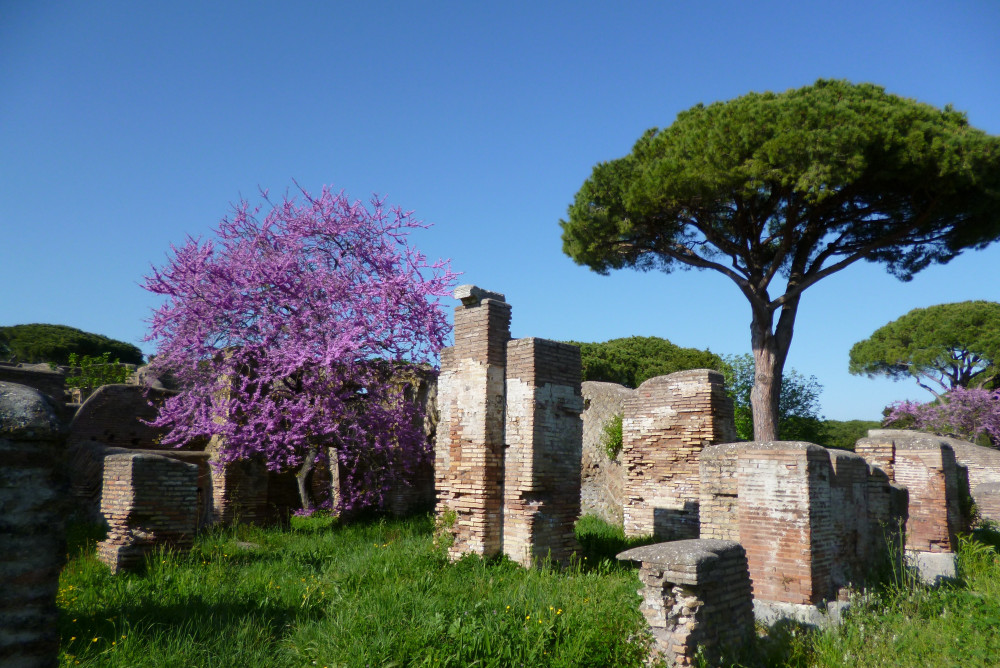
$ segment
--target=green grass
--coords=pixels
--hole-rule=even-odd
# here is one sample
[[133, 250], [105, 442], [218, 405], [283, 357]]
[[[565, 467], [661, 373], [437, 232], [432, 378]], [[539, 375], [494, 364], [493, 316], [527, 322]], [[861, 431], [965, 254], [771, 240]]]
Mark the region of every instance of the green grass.
[[201, 536], [188, 556], [161, 554], [149, 559], [145, 573], [114, 576], [92, 556], [95, 537], [77, 529], [71, 537], [72, 553], [60, 582], [62, 665], [103, 666], [529, 666], [641, 666], [645, 650], [644, 622], [638, 610], [636, 573], [612, 560], [587, 557], [568, 569], [525, 569], [505, 559], [485, 560], [469, 557], [451, 565], [432, 547], [432, 522], [427, 518], [339, 526], [326, 518], [297, 518], [289, 531], [240, 528]]
[[[613, 559], [617, 552], [649, 541], [626, 539], [621, 530], [592, 517], [581, 518], [576, 529], [584, 554], [572, 567], [524, 569], [505, 559], [484, 560], [472, 557], [450, 564], [432, 545], [433, 522], [428, 518], [370, 522], [341, 526], [327, 518], [296, 518], [290, 530], [239, 527], [201, 536], [189, 555], [159, 554], [149, 559], [145, 573], [114, 576], [92, 556], [99, 533], [91, 527], [72, 527], [69, 560], [60, 582], [62, 666], [643, 666], [647, 639], [638, 606], [636, 569]], [[859, 596], [845, 622], [838, 628], [820, 633], [787, 622], [765, 630], [734, 666], [1000, 666], [1000, 533], [988, 528], [961, 542], [959, 582], [933, 590], [903, 579]]]

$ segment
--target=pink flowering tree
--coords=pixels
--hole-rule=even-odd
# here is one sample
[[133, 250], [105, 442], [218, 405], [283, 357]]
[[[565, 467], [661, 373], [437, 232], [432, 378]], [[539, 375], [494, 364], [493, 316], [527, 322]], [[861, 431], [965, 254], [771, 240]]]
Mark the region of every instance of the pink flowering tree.
[[945, 435], [951, 435], [973, 442], [984, 436], [995, 446], [1000, 446], [1000, 390], [971, 389], [955, 387], [942, 396], [938, 401], [926, 404], [907, 401], [891, 404], [885, 422], [887, 426], [902, 424], [918, 429]]
[[146, 277], [144, 288], [166, 299], [153, 314], [148, 339], [158, 345], [152, 367], [173, 373], [184, 389], [164, 404], [154, 425], [170, 428], [165, 442], [180, 445], [193, 439], [219, 436], [221, 462], [252, 458], [263, 460], [270, 470], [296, 470], [303, 509], [313, 507], [307, 479], [316, 461], [327, 455], [340, 460], [341, 510], [380, 505], [388, 488], [430, 456], [413, 403], [404, 399], [404, 387], [392, 379], [394, 365], [431, 362], [451, 331], [437, 299], [449, 293], [455, 277], [446, 261], [430, 262], [407, 242], [410, 231], [427, 227], [405, 212], [374, 197], [368, 206], [325, 188], [317, 198], [306, 193], [273, 204], [264, 191], [261, 206], [240, 201], [219, 225], [215, 242], [190, 238], [180, 247], [172, 246], [167, 263]]

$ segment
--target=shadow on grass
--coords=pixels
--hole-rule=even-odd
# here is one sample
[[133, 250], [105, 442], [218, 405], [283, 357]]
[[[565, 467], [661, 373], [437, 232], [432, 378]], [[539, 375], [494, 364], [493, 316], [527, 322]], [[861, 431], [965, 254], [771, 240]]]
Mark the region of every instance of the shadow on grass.
[[600, 569], [605, 570], [616, 566], [627, 569], [632, 569], [637, 566], [629, 562], [620, 562], [615, 558], [619, 553], [632, 548], [662, 542], [651, 536], [630, 538], [625, 536], [622, 527], [610, 524], [598, 517], [586, 514], [578, 520], [575, 527], [576, 537], [581, 546], [583, 561], [581, 567], [585, 570]]

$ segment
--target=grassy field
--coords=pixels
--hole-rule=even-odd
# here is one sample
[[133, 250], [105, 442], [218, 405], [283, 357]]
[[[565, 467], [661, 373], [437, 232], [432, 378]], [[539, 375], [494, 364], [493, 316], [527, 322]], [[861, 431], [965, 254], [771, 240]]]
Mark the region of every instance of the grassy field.
[[[430, 518], [374, 521], [342, 526], [324, 518], [296, 518], [290, 530], [241, 527], [201, 536], [188, 556], [160, 554], [150, 559], [145, 573], [113, 577], [92, 555], [98, 535], [93, 528], [73, 527], [69, 560], [60, 582], [62, 665], [69, 666], [642, 666], [647, 642], [636, 593], [639, 583], [634, 569], [614, 562], [612, 554], [631, 545], [617, 529], [586, 517], [576, 527], [585, 555], [569, 569], [524, 569], [504, 559], [486, 561], [471, 557], [451, 565], [433, 546]], [[1000, 560], [995, 549], [1000, 533], [985, 532], [964, 544], [961, 561], [964, 582], [933, 591], [902, 581], [860, 598], [847, 622], [836, 630], [818, 634], [787, 624], [769, 631], [739, 661], [744, 666], [994, 666], [1000, 662]]]

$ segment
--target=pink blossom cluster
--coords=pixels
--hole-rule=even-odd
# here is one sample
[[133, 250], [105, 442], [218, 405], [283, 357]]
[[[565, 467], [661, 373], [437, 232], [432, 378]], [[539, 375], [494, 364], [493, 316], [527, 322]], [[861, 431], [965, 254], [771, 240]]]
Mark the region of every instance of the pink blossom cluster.
[[898, 422], [911, 423], [914, 428], [974, 441], [982, 435], [986, 436], [994, 446], [1000, 446], [1000, 390], [971, 389], [957, 387], [944, 394], [938, 402], [924, 404], [908, 401], [897, 402], [891, 405], [886, 421], [887, 426]]
[[172, 373], [185, 389], [166, 402], [154, 424], [170, 428], [166, 442], [179, 445], [194, 439], [220, 436], [222, 461], [259, 457], [273, 470], [295, 469], [330, 451], [341, 461], [343, 509], [381, 504], [385, 490], [430, 454], [412, 403], [403, 399], [404, 388], [392, 381], [393, 364], [432, 362], [451, 331], [437, 298], [449, 294], [456, 277], [445, 260], [431, 263], [407, 242], [410, 231], [427, 227], [399, 208], [386, 208], [383, 199], [373, 198], [368, 206], [325, 188], [317, 198], [302, 190], [302, 202], [286, 196], [276, 205], [262, 192], [266, 212], [241, 200], [219, 224], [216, 241], [188, 238], [184, 246], [172, 246], [166, 265], [145, 278], [144, 288], [166, 299], [153, 313], [148, 339], [158, 344], [152, 367]]

